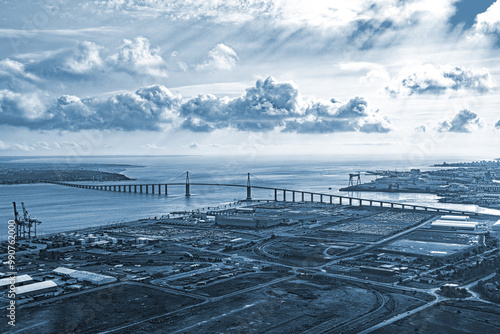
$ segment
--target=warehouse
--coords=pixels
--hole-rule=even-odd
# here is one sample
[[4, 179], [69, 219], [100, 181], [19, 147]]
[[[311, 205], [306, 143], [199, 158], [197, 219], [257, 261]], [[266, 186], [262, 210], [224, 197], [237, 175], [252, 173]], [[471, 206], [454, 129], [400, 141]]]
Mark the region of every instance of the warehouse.
[[[15, 276], [15, 285], [17, 286], [21, 286], [27, 284], [27, 283], [32, 281], [32, 280], [31, 276], [27, 275], [21, 275], [19, 276]], [[7, 277], [0, 279], [0, 290], [9, 288], [11, 284], [11, 277]]]
[[85, 282], [97, 285], [102, 285], [112, 283], [118, 280], [117, 278], [105, 275], [95, 273], [86, 271], [80, 271], [66, 268], [62, 267], [59, 267], [53, 270], [56, 274], [63, 276], [74, 278], [81, 282]]
[[465, 216], [449, 215], [443, 215], [445, 216], [441, 216], [440, 220], [455, 221], [469, 221], [469, 216]]
[[27, 297], [44, 294], [53, 292], [57, 290], [57, 284], [51, 280], [46, 280], [48, 281], [39, 282], [18, 287], [16, 287], [16, 295], [19, 297]]
[[494, 222], [492, 229], [495, 231], [500, 231], [500, 220], [498, 220], [495, 224]]
[[431, 223], [431, 228], [435, 229], [446, 230], [454, 231], [457, 230], [462, 230], [475, 231], [477, 227], [478, 223], [477, 222], [465, 221], [442, 220], [441, 220], [437, 220]]
[[256, 217], [252, 215], [248, 215], [244, 216], [240, 215], [232, 215], [228, 216], [218, 215], [214, 218], [217, 225], [226, 226], [249, 228], [255, 229], [266, 228], [278, 225], [283, 222], [283, 218], [267, 217]]

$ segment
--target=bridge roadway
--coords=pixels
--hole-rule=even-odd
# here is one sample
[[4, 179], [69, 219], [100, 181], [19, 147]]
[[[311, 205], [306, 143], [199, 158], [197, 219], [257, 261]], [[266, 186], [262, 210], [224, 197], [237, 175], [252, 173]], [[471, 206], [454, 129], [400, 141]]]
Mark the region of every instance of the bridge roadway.
[[[352, 205], [375, 207], [381, 207], [415, 211], [464, 215], [477, 215], [478, 213], [469, 211], [455, 210], [417, 205], [370, 199], [355, 197], [321, 193], [272, 187], [262, 186], [234, 184], [208, 183], [200, 182], [185, 182], [152, 184], [90, 185], [54, 181], [47, 183], [86, 189], [133, 193], [158, 194], [162, 195], [162, 187], [164, 195], [168, 195], [168, 186], [185, 186], [185, 196], [191, 196], [190, 187], [193, 186], [235, 187], [247, 189], [247, 195], [246, 200], [251, 201], [251, 189], [261, 189], [274, 191], [274, 201], [278, 201], [278, 194], [282, 194], [280, 200], [287, 202], [287, 195], [290, 195], [288, 202], [310, 202], [336, 204], [354, 206]], [[333, 203], [334, 199], [338, 200], [338, 203]]]
[[[161, 195], [163, 190], [163, 194], [168, 195], [168, 186], [186, 186], [186, 196], [191, 196], [190, 187], [194, 186], [232, 187], [247, 188], [247, 200], [252, 201], [252, 189], [274, 190], [274, 200], [278, 202], [278, 193], [282, 193], [283, 202], [287, 202], [287, 194], [291, 194], [291, 202], [306, 202], [307, 195], [307, 202], [312, 202], [327, 203], [322, 199], [329, 199], [330, 204], [350, 205], [369, 206], [389, 207], [395, 209], [430, 212], [465, 215], [477, 215], [477, 212], [454, 210], [417, 205], [369, 199], [357, 197], [327, 194], [307, 191], [250, 185], [218, 183], [188, 182], [143, 184], [99, 185], [92, 185], [63, 182], [48, 182], [54, 184], [77, 188], [121, 192], [155, 194], [155, 189], [157, 194]], [[333, 199], [337, 199], [339, 203], [333, 203]]]

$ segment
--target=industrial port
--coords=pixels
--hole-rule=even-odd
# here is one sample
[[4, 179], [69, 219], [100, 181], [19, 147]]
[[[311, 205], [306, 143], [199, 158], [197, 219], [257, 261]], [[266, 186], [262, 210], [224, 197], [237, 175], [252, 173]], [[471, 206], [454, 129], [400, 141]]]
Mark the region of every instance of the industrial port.
[[[37, 224], [24, 207], [22, 213], [14, 208], [16, 222], [20, 230], [16, 266], [17, 317], [16, 330], [27, 333], [361, 333], [436, 332], [429, 328], [454, 328], [466, 333], [493, 333], [500, 327], [500, 280], [498, 275], [500, 223], [497, 216], [473, 214], [455, 214], [405, 208], [343, 205], [324, 202], [292, 201], [244, 199], [222, 206], [169, 214], [159, 217], [47, 235], [28, 234], [26, 227]], [[0, 287], [6, 291], [12, 283], [4, 272]], [[3, 310], [10, 304], [5, 291], [0, 300]], [[4, 241], [2, 247], [4, 265], [8, 264], [7, 245]], [[6, 332], [9, 326], [2, 322], [0, 331]], [[460, 320], [468, 318], [466, 327]]]
[[412, 169], [408, 171], [398, 171], [386, 170], [366, 171], [366, 175], [375, 176], [376, 179], [365, 183], [361, 182], [361, 173], [354, 173], [350, 174], [348, 186], [340, 190], [345, 191], [390, 192], [430, 193], [440, 195], [440, 202], [449, 203], [475, 204], [493, 208], [500, 208], [500, 160], [480, 161], [457, 163], [445, 163], [433, 165], [430, 170], [423, 171], [419, 169]]

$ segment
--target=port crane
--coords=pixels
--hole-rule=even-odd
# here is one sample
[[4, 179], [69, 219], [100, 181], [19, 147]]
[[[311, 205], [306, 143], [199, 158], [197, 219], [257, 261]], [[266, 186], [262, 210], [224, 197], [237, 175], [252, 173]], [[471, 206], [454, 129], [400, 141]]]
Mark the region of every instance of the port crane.
[[[361, 184], [360, 172], [356, 173], [350, 173], [349, 176], [349, 182], [348, 186], [353, 186]], [[356, 181], [356, 184], [354, 184], [354, 181]]]
[[34, 235], [36, 239], [37, 234], [37, 230], [36, 226], [42, 222], [35, 218], [31, 217], [25, 207], [24, 202], [21, 202], [23, 212], [23, 216], [17, 211], [17, 207], [15, 202], [13, 202], [14, 216], [15, 223], [16, 229], [15, 228], [16, 234], [16, 240], [19, 240], [22, 236], [22, 238], [26, 238], [26, 231], [28, 235], [28, 239], [31, 239], [31, 232], [33, 226], [34, 228]]

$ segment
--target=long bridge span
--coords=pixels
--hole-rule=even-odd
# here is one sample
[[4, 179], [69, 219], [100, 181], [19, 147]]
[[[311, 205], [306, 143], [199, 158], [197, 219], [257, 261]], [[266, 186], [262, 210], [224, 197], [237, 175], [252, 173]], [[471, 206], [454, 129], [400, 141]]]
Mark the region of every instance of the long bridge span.
[[190, 182], [189, 177], [189, 173], [186, 172], [186, 182], [177, 182], [138, 184], [109, 184], [93, 185], [54, 181], [48, 183], [78, 188], [86, 189], [119, 192], [149, 194], [155, 194], [168, 196], [168, 191], [170, 186], [181, 186], [185, 187], [185, 196], [189, 197], [191, 194], [191, 186], [237, 187], [238, 188], [246, 188], [246, 201], [252, 201], [252, 189], [262, 189], [274, 192], [274, 201], [304, 202], [328, 203], [333, 204], [391, 208], [396, 209], [416, 211], [466, 215], [477, 215], [477, 212], [466, 211], [432, 207], [420, 205], [362, 198], [356, 197], [289, 189], [276, 187], [261, 186], [251, 185], [250, 174], [248, 172], [247, 184], [233, 184], [202, 182]]

